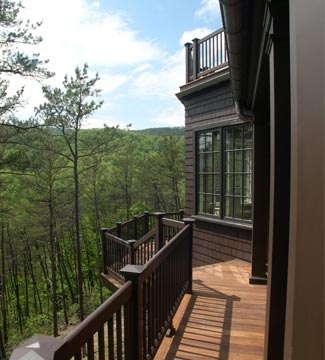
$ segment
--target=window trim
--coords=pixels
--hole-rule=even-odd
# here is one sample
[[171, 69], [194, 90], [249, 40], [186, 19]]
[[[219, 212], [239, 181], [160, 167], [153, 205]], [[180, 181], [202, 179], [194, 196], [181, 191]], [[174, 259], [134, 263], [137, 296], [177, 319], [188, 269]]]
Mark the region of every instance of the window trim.
[[[192, 217], [198, 220], [229, 226], [247, 229], [251, 229], [253, 224], [253, 193], [254, 154], [254, 130], [253, 121], [242, 121], [237, 118], [232, 118], [227, 120], [210, 123], [205, 125], [199, 125], [192, 128], [193, 136], [193, 174], [194, 172], [193, 181], [194, 181], [193, 188], [194, 192], [193, 196], [194, 214]], [[235, 218], [229, 218], [224, 216], [225, 179], [224, 164], [225, 160], [224, 141], [224, 128], [243, 127], [246, 125], [252, 126], [252, 186], [251, 190], [252, 208], [252, 219], [248, 220]], [[212, 214], [204, 214], [198, 212], [199, 202], [199, 185], [198, 156], [199, 146], [198, 141], [200, 133], [219, 129], [221, 130], [221, 172], [221, 216], [220, 218]]]

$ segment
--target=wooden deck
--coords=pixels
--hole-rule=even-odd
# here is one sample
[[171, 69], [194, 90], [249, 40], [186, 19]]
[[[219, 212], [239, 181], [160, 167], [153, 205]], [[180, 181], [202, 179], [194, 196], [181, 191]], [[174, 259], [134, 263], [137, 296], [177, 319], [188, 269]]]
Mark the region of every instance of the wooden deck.
[[263, 360], [263, 355], [266, 297], [266, 285], [249, 285], [248, 281], [250, 269], [250, 264], [239, 260], [225, 262], [201, 267], [194, 269], [193, 278], [193, 296], [186, 295], [174, 319], [174, 324], [177, 330], [173, 338], [165, 338], [154, 360], [169, 360], [173, 359], [186, 360], [214, 359], [223, 360]]

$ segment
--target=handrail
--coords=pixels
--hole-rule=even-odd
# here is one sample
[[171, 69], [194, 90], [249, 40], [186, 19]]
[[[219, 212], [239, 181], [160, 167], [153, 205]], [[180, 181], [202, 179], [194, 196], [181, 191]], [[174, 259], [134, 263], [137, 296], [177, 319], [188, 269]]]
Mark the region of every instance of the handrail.
[[[123, 282], [123, 279], [119, 271], [127, 264], [134, 264], [143, 265], [167, 242], [181, 229], [183, 223], [178, 220], [183, 219], [184, 211], [179, 212], [157, 213], [152, 214], [147, 212], [140, 216], [134, 216], [133, 219], [123, 223], [118, 223], [114, 228], [108, 229], [106, 228], [102, 229], [103, 269], [104, 274], [111, 272], [119, 277]], [[127, 233], [135, 236], [125, 238]], [[149, 220], [154, 217], [155, 223]], [[143, 234], [144, 229], [146, 232]]]
[[184, 228], [184, 222], [176, 220], [172, 220], [164, 217], [162, 220], [163, 225], [170, 226], [174, 227], [180, 230], [180, 229]]
[[169, 328], [173, 328], [172, 320], [185, 293], [192, 293], [192, 222], [188, 221], [186, 225], [161, 249], [143, 266], [135, 265], [128, 265], [121, 270], [126, 279], [132, 281], [137, 294], [133, 303], [134, 308], [138, 309], [138, 326], [135, 334], [138, 343], [137, 354], [133, 357], [136, 359], [152, 359], [157, 351], [164, 336]]
[[193, 43], [185, 43], [186, 53], [186, 83], [190, 82], [215, 72], [218, 70], [223, 68], [228, 65], [228, 57], [226, 47], [225, 35], [223, 29], [219, 29], [201, 39], [193, 39]]
[[135, 242], [134, 244], [134, 248], [137, 248], [145, 242], [155, 234], [156, 232], [155, 228], [152, 228], [151, 230], [140, 239]]
[[94, 352], [94, 349], [88, 349], [89, 345], [89, 340], [93, 339], [93, 335], [97, 333], [109, 320], [113, 319], [114, 314], [120, 311], [121, 307], [129, 301], [132, 297], [132, 282], [128, 281], [123, 286], [101, 305], [82, 322], [67, 335], [64, 339], [64, 343], [55, 353], [54, 360], [62, 360], [69, 359], [73, 356], [79, 353], [82, 347], [87, 343], [87, 352]]
[[[95, 359], [95, 354], [98, 350], [98, 359], [106, 359], [105, 354], [109, 353], [109, 359], [141, 360], [153, 358], [168, 328], [173, 328], [172, 319], [185, 293], [192, 293], [192, 226], [193, 220], [187, 219], [182, 229], [143, 266], [139, 265], [127, 265], [120, 271], [126, 278], [125, 284], [63, 339], [42, 336], [40, 341], [36, 340], [38, 344], [37, 351], [41, 350], [43, 358], [58, 360], [70, 360], [73, 356], [75, 360], [80, 360], [86, 356], [90, 359]], [[13, 353], [10, 359], [15, 360], [23, 359], [25, 352], [18, 348]], [[21, 347], [28, 351], [31, 358], [33, 350], [29, 341]]]
[[144, 279], [158, 267], [160, 266], [162, 262], [166, 259], [175, 248], [178, 244], [179, 242], [183, 240], [184, 236], [184, 234], [187, 234], [189, 227], [189, 225], [185, 225], [182, 230], [174, 237], [161, 249], [144, 265], [140, 276], [139, 277], [140, 282]]

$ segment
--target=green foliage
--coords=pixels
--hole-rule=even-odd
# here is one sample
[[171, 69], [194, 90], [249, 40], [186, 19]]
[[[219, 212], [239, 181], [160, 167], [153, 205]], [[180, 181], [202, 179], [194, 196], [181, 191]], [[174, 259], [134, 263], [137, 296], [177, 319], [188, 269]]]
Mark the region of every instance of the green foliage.
[[159, 128], [149, 128], [141, 130], [136, 130], [136, 132], [142, 134], [146, 135], [161, 136], [184, 136], [184, 127], [163, 127]]
[[[36, 45], [42, 41], [42, 37], [34, 35], [34, 31], [40, 26], [40, 23], [33, 24], [28, 21], [24, 23], [19, 17], [19, 13], [22, 7], [20, 3], [13, 1], [6, 0], [0, 2], [0, 48], [1, 52], [0, 65], [0, 74], [13, 75], [17, 75], [25, 77], [42, 78], [47, 78], [53, 75], [43, 66], [48, 62], [40, 60], [39, 54], [28, 55], [21, 52], [18, 47], [22, 45]], [[4, 118], [8, 115], [11, 115], [15, 108], [22, 104], [22, 99], [23, 89], [18, 90], [14, 96], [7, 96], [8, 84], [8, 80], [0, 79], [0, 119], [2, 123], [6, 123], [10, 117]]]

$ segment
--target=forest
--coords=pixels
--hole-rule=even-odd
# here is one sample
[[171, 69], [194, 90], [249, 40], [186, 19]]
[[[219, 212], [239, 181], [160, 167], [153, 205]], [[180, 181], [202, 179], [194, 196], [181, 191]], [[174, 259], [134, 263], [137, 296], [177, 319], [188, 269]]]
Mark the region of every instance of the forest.
[[99, 76], [89, 77], [87, 65], [76, 69], [73, 77], [65, 77], [60, 88], [43, 87], [45, 102], [35, 109], [35, 114], [27, 120], [20, 120], [15, 117], [15, 110], [23, 104], [23, 89], [18, 90], [14, 95], [8, 96], [9, 80], [3, 75], [8, 73], [38, 79], [45, 79], [53, 75], [46, 68], [46, 62], [40, 60], [39, 55], [28, 56], [16, 51], [16, 45], [22, 43], [36, 45], [42, 40], [33, 36], [33, 30], [39, 25], [25, 24], [19, 20], [20, 5], [13, 1], [0, 2], [1, 49], [0, 72], [0, 197], [0, 357], [5, 359], [16, 345], [36, 333], [50, 334], [56, 336], [64, 334], [74, 325], [85, 317], [110, 295], [101, 285], [99, 278], [101, 263], [100, 229], [128, 219], [145, 211], [173, 211], [181, 209], [184, 204], [184, 139], [181, 128], [175, 131], [181, 135], [172, 135], [174, 130], [162, 130], [163, 135], [154, 135], [111, 127], [100, 129], [84, 129], [83, 124], [101, 107], [100, 90], [96, 86]]

